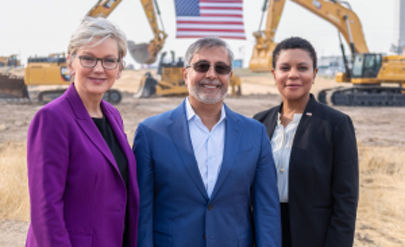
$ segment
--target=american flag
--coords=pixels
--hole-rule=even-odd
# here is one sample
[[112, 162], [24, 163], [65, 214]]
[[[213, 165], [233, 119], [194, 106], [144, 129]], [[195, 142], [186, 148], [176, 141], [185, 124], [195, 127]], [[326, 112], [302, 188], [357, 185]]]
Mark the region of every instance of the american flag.
[[177, 38], [193, 38], [209, 36], [217, 36], [222, 38], [237, 39], [246, 39], [243, 22], [243, 0], [175, 0], [176, 18], [176, 22], [177, 26], [176, 35]]

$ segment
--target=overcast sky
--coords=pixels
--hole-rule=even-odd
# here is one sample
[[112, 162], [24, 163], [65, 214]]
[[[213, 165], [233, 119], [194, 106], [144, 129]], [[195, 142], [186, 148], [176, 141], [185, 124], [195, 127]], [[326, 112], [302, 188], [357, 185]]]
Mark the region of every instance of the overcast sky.
[[[3, 4], [0, 10], [0, 55], [19, 54], [24, 64], [28, 56], [39, 55], [45, 56], [50, 53], [65, 52], [70, 37], [73, 32], [89, 9], [95, 4], [97, 0], [13, 0], [6, 1], [2, 0]], [[319, 55], [339, 55], [340, 51], [336, 28], [327, 22], [294, 3], [288, 0], [286, 4], [275, 39], [279, 41], [290, 36], [301, 36], [313, 43]], [[347, 0], [361, 20], [367, 43], [371, 52], [382, 52], [389, 53], [391, 44], [396, 43], [395, 36], [395, 12], [396, 0]], [[120, 27], [126, 34], [128, 39], [138, 43], [147, 42], [153, 37], [139, 0], [124, 0], [108, 18]], [[251, 32], [258, 30], [263, 0], [244, 0], [244, 21], [247, 40], [242, 41], [236, 40], [227, 40], [235, 53], [236, 58], [244, 58], [247, 66], [255, 41]], [[167, 41], [162, 50], [174, 50], [178, 56], [183, 56], [186, 48], [194, 39], [175, 39], [175, 17], [174, 0], [158, 0], [165, 29], [168, 34]], [[128, 55], [126, 61], [130, 63], [135, 63]]]

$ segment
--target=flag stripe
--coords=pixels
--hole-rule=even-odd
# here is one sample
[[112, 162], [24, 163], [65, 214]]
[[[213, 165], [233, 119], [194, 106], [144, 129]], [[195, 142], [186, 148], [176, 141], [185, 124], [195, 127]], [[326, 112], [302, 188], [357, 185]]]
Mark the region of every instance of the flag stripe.
[[241, 30], [243, 33], [243, 26], [241, 25], [215, 25], [197, 24], [180, 24], [177, 26], [178, 30], [181, 29], [193, 28], [196, 29], [200, 28], [205, 29], [203, 28], [210, 29], [220, 29], [232, 31], [233, 30]]
[[205, 11], [214, 10], [223, 11], [227, 10], [237, 12], [243, 12], [241, 7], [225, 7], [209, 6], [201, 6], [200, 9], [201, 11]]
[[178, 22], [181, 21], [183, 22], [194, 21], [208, 22], [213, 21], [221, 22], [225, 21], [232, 22], [243, 22], [241, 18], [229, 17], [211, 17], [189, 16], [180, 16], [176, 18]]
[[215, 32], [222, 32], [239, 33], [244, 33], [244, 30], [238, 29], [231, 29], [233, 30], [228, 29], [210, 28], [205, 28], [199, 27], [197, 28], [179, 28], [176, 30], [180, 32], [185, 31], [197, 31], [202, 30], [200, 31]]
[[236, 7], [241, 8], [244, 6], [240, 3], [200, 3], [200, 7], [219, 7], [232, 8]]
[[178, 20], [177, 22], [177, 26], [183, 25], [186, 24], [196, 24], [213, 25], [219, 24], [223, 25], [232, 24], [230, 25], [236, 26], [240, 25], [241, 28], [243, 28], [243, 22], [236, 22], [218, 21], [193, 21], [195, 20], [184, 21]]
[[177, 32], [176, 35], [177, 38], [190, 38], [195, 37], [193, 38], [212, 36], [217, 36], [222, 38], [237, 39], [246, 39], [245, 35], [243, 34], [233, 33], [215, 32]]
[[227, 15], [211, 14], [207, 14], [209, 13], [205, 14], [201, 14], [201, 16], [213, 17], [217, 16], [222, 17], [237, 17], [241, 19], [244, 17], [241, 15], [232, 14], [231, 16], [231, 14]]
[[243, 11], [239, 10], [219, 9], [205, 9], [201, 8], [200, 11], [201, 15], [204, 14], [210, 14], [227, 15], [241, 15], [242, 17]]
[[224, 0], [219, 1], [215, 0], [201, 0], [198, 2], [203, 3], [227, 3], [225, 4], [232, 3], [238, 3], [242, 4], [244, 2], [241, 0], [228, 0], [230, 1]]

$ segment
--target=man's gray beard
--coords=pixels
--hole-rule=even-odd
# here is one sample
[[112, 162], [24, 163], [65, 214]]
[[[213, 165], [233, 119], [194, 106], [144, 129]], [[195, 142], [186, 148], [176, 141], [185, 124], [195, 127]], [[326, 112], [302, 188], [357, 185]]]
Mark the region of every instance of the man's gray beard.
[[200, 87], [199, 85], [200, 83], [197, 85], [191, 86], [190, 89], [190, 95], [197, 99], [200, 102], [206, 104], [216, 104], [224, 100], [224, 99], [227, 95], [227, 89], [226, 87], [225, 91], [224, 93], [223, 83], [221, 83], [220, 93], [216, 94], [214, 98], [208, 97], [203, 97], [206, 96], [203, 92], [198, 92]]

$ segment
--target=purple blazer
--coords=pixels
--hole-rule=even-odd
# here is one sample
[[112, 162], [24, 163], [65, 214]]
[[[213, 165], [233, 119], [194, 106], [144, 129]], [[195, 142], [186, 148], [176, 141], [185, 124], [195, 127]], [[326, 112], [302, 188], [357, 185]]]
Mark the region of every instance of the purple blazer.
[[39, 110], [29, 126], [27, 145], [28, 177], [31, 206], [31, 222], [28, 232], [26, 246], [33, 247], [60, 247], [64, 246], [97, 247], [122, 246], [126, 208], [128, 206], [128, 222], [129, 242], [131, 247], [136, 247], [139, 198], [136, 170], [136, 161], [124, 132], [122, 120], [118, 111], [107, 102], [102, 101], [101, 106], [128, 161], [129, 183], [127, 189], [112, 153], [98, 129], [86, 110], [77, 92], [72, 84], [64, 94]]

